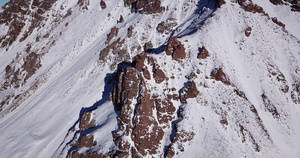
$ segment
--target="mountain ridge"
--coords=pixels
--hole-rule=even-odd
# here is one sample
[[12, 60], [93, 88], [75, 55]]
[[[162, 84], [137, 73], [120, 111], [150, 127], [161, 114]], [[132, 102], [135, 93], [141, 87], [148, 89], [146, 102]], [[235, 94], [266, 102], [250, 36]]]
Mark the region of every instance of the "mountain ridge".
[[[45, 27], [35, 28], [28, 33], [22, 29], [22, 34], [12, 37], [18, 39], [8, 45], [1, 41], [1, 82], [10, 84], [3, 84], [1, 91], [1, 131], [4, 135], [1, 139], [2, 154], [6, 157], [177, 157], [239, 157], [243, 156], [254, 157], [298, 157], [297, 149], [300, 129], [297, 122], [299, 118], [299, 54], [300, 49], [297, 29], [290, 27], [295, 23], [288, 23], [286, 19], [299, 17], [299, 13], [286, 9], [286, 4], [282, 7], [290, 16], [282, 16], [276, 21], [270, 16], [279, 15], [270, 9], [270, 4], [256, 1], [197, 1], [193, 0], [179, 1], [139, 1], [96, 1], [80, 0], [76, 2], [57, 0], [50, 5], [50, 9], [40, 14], [49, 16], [39, 22]], [[214, 8], [204, 7], [206, 3], [212, 3], [218, 8], [214, 13]], [[0, 29], [9, 31], [5, 25], [1, 24]], [[11, 37], [2, 35], [5, 40]], [[159, 10], [150, 10], [154, 7]]]

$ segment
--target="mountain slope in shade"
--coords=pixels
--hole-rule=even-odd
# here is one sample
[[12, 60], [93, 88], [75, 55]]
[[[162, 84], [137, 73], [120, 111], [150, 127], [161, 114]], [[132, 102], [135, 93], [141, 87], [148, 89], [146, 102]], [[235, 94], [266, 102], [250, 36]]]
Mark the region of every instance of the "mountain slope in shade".
[[1, 149], [0, 154], [5, 157], [202, 157], [300, 157], [300, 128], [299, 124], [300, 114], [300, 44], [299, 35], [300, 13], [296, 10], [300, 3], [286, 1], [226, 0], [215, 1], [211, 0], [151, 0], [102, 0], [97, 1], [81, 0], [72, 2], [67, 0], [37, 1], [22, 0], [17, 2], [12, 1], [5, 5], [0, 14], [0, 72], [1, 76], [0, 99], [0, 145]]

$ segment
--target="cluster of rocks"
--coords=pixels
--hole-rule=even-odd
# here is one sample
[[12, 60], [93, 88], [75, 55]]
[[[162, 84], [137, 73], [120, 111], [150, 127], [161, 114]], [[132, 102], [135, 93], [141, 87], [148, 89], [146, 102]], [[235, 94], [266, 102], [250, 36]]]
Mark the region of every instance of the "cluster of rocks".
[[291, 10], [296, 12], [300, 12], [300, 1], [298, 0], [270, 0], [271, 3], [275, 5], [291, 5]]
[[26, 0], [21, 0], [17, 1], [11, 1], [6, 4], [6, 5], [2, 7], [5, 8], [1, 14], [0, 15], [0, 24], [4, 24], [8, 26], [9, 26], [8, 34], [5, 36], [1, 36], [0, 41], [1, 47], [6, 47], [11, 45], [12, 43], [16, 41], [17, 37], [21, 35], [22, 29], [23, 29], [25, 25], [26, 19], [25, 20], [26, 15], [31, 15], [29, 16], [33, 18], [29, 21], [31, 22], [29, 27], [24, 33], [20, 39], [20, 42], [24, 41], [32, 32], [34, 29], [42, 26], [42, 22], [45, 18], [44, 13], [50, 9], [52, 5], [56, 2], [56, 0], [42, 1], [33, 1], [33, 2], [30, 9], [27, 1], [26, 3]]
[[159, 0], [124, 0], [124, 3], [126, 7], [130, 6], [132, 10], [132, 12], [139, 12], [143, 13], [148, 14], [160, 13], [165, 10], [164, 7], [161, 7], [161, 1]]
[[222, 68], [217, 68], [219, 69], [215, 69], [211, 74], [211, 78], [217, 80], [215, 81], [220, 81], [225, 84], [227, 85], [231, 85], [230, 81], [229, 79], [223, 71]]
[[237, 0], [238, 3], [245, 11], [255, 13], [261, 13], [266, 14], [262, 7], [259, 6], [255, 4], [253, 4], [252, 0]]
[[166, 34], [170, 34], [173, 30], [174, 27], [178, 25], [176, 21], [177, 20], [173, 18], [169, 18], [165, 21], [163, 21], [159, 23], [156, 29], [158, 32], [162, 34], [162, 33]]

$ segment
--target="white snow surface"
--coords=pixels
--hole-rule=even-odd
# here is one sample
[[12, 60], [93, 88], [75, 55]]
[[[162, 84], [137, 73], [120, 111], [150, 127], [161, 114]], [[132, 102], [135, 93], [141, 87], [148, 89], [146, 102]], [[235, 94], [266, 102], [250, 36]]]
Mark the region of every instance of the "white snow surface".
[[[178, 131], [194, 132], [195, 136], [191, 141], [182, 144], [185, 148], [184, 152], [177, 151], [179, 157], [283, 157], [296, 158], [300, 157], [300, 105], [292, 102], [291, 97], [292, 85], [300, 81], [300, 70], [300, 17], [299, 13], [291, 12], [286, 6], [273, 6], [268, 0], [252, 0], [263, 8], [272, 17], [276, 17], [285, 24], [287, 32], [263, 15], [246, 12], [236, 3], [226, 0], [226, 4], [214, 12], [214, 16], [206, 20], [203, 26], [194, 33], [180, 38], [186, 49], [188, 56], [181, 64], [173, 60], [163, 52], [159, 54], [151, 54], [157, 60], [167, 77], [174, 75], [176, 79], [168, 84], [179, 90], [187, 80], [185, 76], [197, 70], [201, 72], [194, 81], [197, 85], [200, 95], [196, 98], [188, 99], [187, 104], [182, 105], [178, 102], [174, 102], [174, 107], [184, 106], [184, 117], [178, 125]], [[166, 42], [169, 36], [160, 34], [155, 30], [158, 23], [171, 17], [176, 19], [178, 24], [182, 29], [191, 27], [193, 23], [190, 19], [197, 19], [193, 12], [196, 8], [197, 0], [163, 0], [162, 5], [167, 6], [171, 9], [161, 14], [149, 15], [130, 13], [130, 9], [124, 7], [122, 0], [106, 0], [107, 9], [102, 10], [99, 5], [99, 1], [91, 1], [88, 10], [80, 10], [75, 1], [58, 0], [48, 15], [58, 12], [64, 13], [72, 7], [72, 15], [53, 28], [51, 26], [51, 19], [45, 22], [45, 26], [40, 30], [35, 30], [24, 42], [15, 42], [8, 50], [0, 47], [0, 70], [1, 76], [0, 83], [4, 83], [5, 68], [19, 53], [22, 55], [28, 43], [32, 45], [32, 49], [38, 49], [44, 46], [49, 46], [47, 38], [35, 44], [35, 37], [48, 32], [52, 33], [50, 39], [55, 39], [55, 43], [42, 58], [42, 66], [22, 87], [8, 91], [0, 92], [1, 100], [7, 94], [12, 93], [19, 94], [28, 90], [35, 82], [40, 81], [39, 87], [14, 110], [10, 110], [11, 105], [6, 106], [0, 113], [0, 157], [10, 158], [53, 157], [66, 157], [67, 153], [63, 148], [70, 139], [67, 133], [79, 118], [80, 110], [85, 107], [91, 107], [102, 98], [105, 85], [104, 79], [106, 75], [113, 72], [108, 66], [113, 62], [108, 60], [106, 64], [99, 64], [99, 53], [104, 48], [107, 35], [113, 26], [117, 26], [119, 30], [119, 37], [125, 38], [128, 26], [134, 25], [134, 40], [125, 40], [125, 47], [130, 51], [132, 46], [138, 45], [143, 46], [146, 42], [151, 41], [154, 47], [158, 47]], [[100, 128], [93, 134], [100, 148], [94, 149], [103, 152], [108, 152], [115, 147], [111, 132], [117, 129], [117, 115], [111, 102], [107, 101], [101, 104], [93, 113], [93, 117]], [[207, 78], [215, 68], [222, 68], [232, 84], [225, 85], [219, 81]], [[266, 94], [281, 115], [276, 119], [263, 105], [261, 94]], [[272, 67], [285, 76], [286, 83], [290, 88], [289, 92], [283, 93], [280, 89], [284, 84], [271, 75], [268, 69]], [[160, 148], [156, 157], [163, 157], [163, 147], [170, 143], [169, 137], [172, 129], [167, 129]], [[206, 59], [197, 59], [198, 47], [206, 46], [210, 56]], [[152, 93], [162, 92], [165, 84], [157, 85], [153, 79], [147, 82], [148, 86], [156, 90]], [[246, 94], [247, 100], [237, 97], [233, 89], [238, 89]], [[245, 30], [249, 25], [252, 29], [250, 37], [245, 37]], [[7, 26], [0, 25], [0, 36], [8, 30]], [[239, 124], [245, 128], [245, 142], [241, 141], [243, 136]], [[219, 122], [224, 116], [227, 120], [229, 125], [224, 125]], [[261, 121], [249, 109], [254, 106]], [[255, 144], [252, 140], [253, 136], [261, 151], [255, 151]], [[121, 14], [124, 18], [125, 22], [116, 24]], [[131, 57], [142, 52], [135, 51], [129, 52]], [[268, 134], [262, 129], [262, 125], [267, 130]], [[61, 4], [66, 9], [60, 10]], [[23, 62], [20, 57], [19, 65]]]

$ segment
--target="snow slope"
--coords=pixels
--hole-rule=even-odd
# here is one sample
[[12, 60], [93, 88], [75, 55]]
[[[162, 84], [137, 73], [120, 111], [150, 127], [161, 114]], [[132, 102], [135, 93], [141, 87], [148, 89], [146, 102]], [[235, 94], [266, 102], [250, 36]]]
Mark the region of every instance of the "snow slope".
[[[5, 82], [5, 69], [20, 53], [20, 56], [14, 64], [20, 67], [24, 62], [27, 44], [42, 54], [41, 61], [42, 67], [19, 88], [12, 88], [0, 92], [0, 99], [5, 101], [5, 96], [12, 94], [22, 94], [28, 90], [29, 94], [24, 97], [19, 106], [12, 110], [14, 99], [0, 112], [0, 153], [1, 157], [67, 157], [72, 148], [70, 145], [79, 132], [82, 112], [92, 110], [91, 120], [95, 121], [96, 129], [91, 132], [97, 144], [91, 148], [83, 147], [77, 151], [82, 154], [90, 150], [105, 154], [114, 151], [120, 150], [114, 141], [113, 132], [119, 129], [118, 121], [120, 114], [109, 99], [105, 79], [115, 71], [111, 66], [114, 62], [112, 53], [104, 64], [99, 61], [100, 52], [108, 45], [106, 42], [112, 27], [116, 26], [119, 30], [118, 36], [113, 38], [112, 43], [118, 38], [125, 39], [123, 48], [129, 52], [129, 61], [144, 50], [134, 49], [150, 41], [157, 52], [147, 54], [155, 59], [160, 68], [170, 80], [157, 84], [153, 77], [149, 80], [145, 80], [145, 86], [152, 96], [158, 95], [163, 98], [167, 98], [163, 94], [165, 88], [174, 87], [176, 95], [188, 80], [185, 76], [195, 73], [196, 77], [192, 79], [200, 93], [197, 97], [187, 99], [186, 103], [172, 100], [176, 113], [172, 114], [173, 119], [167, 123], [168, 127], [163, 129], [164, 135], [155, 154], [148, 154], [143, 157], [166, 157], [166, 148], [173, 148], [175, 152], [174, 157], [288, 157], [295, 158], [299, 157], [300, 137], [300, 106], [291, 97], [293, 93], [299, 96], [294, 90], [300, 79], [300, 44], [299, 13], [290, 11], [286, 6], [274, 6], [267, 0], [262, 1], [252, 0], [263, 8], [272, 17], [276, 17], [287, 26], [285, 31], [263, 14], [246, 12], [239, 4], [229, 0], [220, 8], [216, 10], [212, 7], [208, 9], [213, 1], [179, 0], [162, 0], [161, 5], [170, 8], [161, 13], [151, 15], [130, 12], [130, 8], [124, 6], [123, 0], [113, 0], [105, 1], [107, 7], [103, 9], [99, 6], [100, 1], [89, 1], [88, 9], [83, 9], [74, 1], [58, 0], [47, 13], [50, 18], [44, 21], [44, 27], [37, 29], [23, 42], [15, 41], [8, 49], [0, 47], [0, 63], [1, 83]], [[172, 35], [182, 37], [178, 39], [184, 46], [187, 57], [178, 62], [167, 55], [164, 49]], [[173, 17], [177, 23], [170, 34], [159, 34], [156, 29], [159, 23]], [[195, 133], [188, 142], [172, 141], [173, 131], [179, 132]], [[230, 82], [229, 85], [210, 77], [220, 67]], [[209, 56], [204, 59], [198, 59], [199, 50], [203, 45], [208, 50]], [[55, 15], [64, 15], [71, 8], [72, 15], [60, 19], [60, 23], [54, 26]], [[127, 39], [127, 31], [130, 26], [134, 26], [133, 37]], [[37, 36], [43, 36], [49, 32], [51, 36], [34, 43]], [[7, 26], [0, 25], [0, 37], [7, 32]], [[248, 27], [252, 27], [251, 36], [245, 37], [245, 31]], [[135, 142], [131, 137], [125, 137], [133, 146]], [[144, 65], [151, 71], [154, 67], [149, 63]], [[121, 14], [124, 18], [124, 23], [118, 23]], [[155, 121], [159, 117], [153, 109]], [[36, 90], [30, 88], [38, 82]], [[43, 46], [50, 49], [43, 53]], [[204, 2], [210, 5], [203, 9]], [[288, 86], [287, 92], [281, 90]], [[177, 116], [180, 110], [182, 117]], [[172, 123], [177, 123], [175, 129]]]

